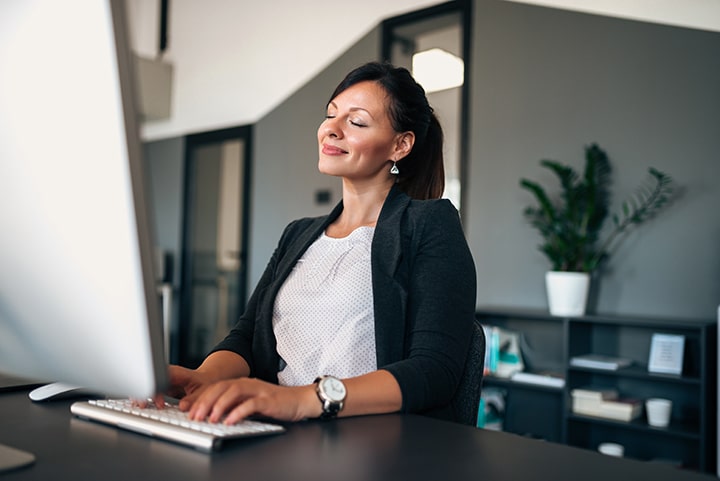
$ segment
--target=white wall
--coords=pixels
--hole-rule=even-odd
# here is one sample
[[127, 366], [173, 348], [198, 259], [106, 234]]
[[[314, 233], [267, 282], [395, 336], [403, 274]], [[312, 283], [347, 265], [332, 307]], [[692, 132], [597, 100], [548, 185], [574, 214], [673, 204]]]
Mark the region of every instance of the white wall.
[[[442, 2], [435, 0], [365, 0], [349, 3], [332, 0], [282, 0], [260, 1], [216, 0], [193, 1], [170, 1], [169, 16], [169, 46], [163, 58], [171, 62], [175, 68], [170, 119], [145, 123], [142, 134], [146, 141], [233, 126], [252, 124], [269, 112], [386, 18]], [[136, 51], [153, 58], [157, 53], [157, 1], [131, 0], [129, 9]]]
[[[169, 47], [164, 57], [175, 65], [171, 119], [144, 123], [142, 134], [145, 140], [155, 140], [231, 126], [253, 124], [273, 109], [386, 18], [443, 2], [439, 0], [366, 0], [350, 3], [331, 0], [283, 0], [261, 1], [213, 0], [198, 1], [176, 0], [170, 2]], [[720, 0], [525, 0], [526, 3], [535, 3], [720, 31]], [[157, 55], [158, 0], [129, 0], [132, 35], [136, 50], [143, 55], [153, 57]]]

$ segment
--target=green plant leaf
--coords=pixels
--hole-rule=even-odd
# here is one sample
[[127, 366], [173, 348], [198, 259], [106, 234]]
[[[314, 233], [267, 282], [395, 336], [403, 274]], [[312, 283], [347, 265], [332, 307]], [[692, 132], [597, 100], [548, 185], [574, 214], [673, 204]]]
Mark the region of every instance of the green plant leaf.
[[607, 259], [617, 240], [630, 225], [638, 225], [650, 219], [668, 204], [673, 194], [673, 181], [670, 176], [650, 166], [648, 173], [650, 180], [640, 185], [635, 192], [621, 203], [621, 212], [612, 215], [613, 228], [603, 242], [599, 240], [604, 222], [609, 214], [611, 174], [611, 167], [607, 154], [594, 142], [585, 148], [585, 170], [580, 176], [573, 168], [554, 160], [542, 159], [539, 164], [554, 173], [559, 180], [560, 190], [557, 197], [551, 197], [543, 186], [532, 180], [521, 179], [520, 186], [532, 193], [537, 205], [526, 207], [523, 212], [526, 219], [541, 234], [542, 242], [537, 248], [549, 259], [553, 270], [582, 271], [589, 272], [595, 270], [599, 263]]

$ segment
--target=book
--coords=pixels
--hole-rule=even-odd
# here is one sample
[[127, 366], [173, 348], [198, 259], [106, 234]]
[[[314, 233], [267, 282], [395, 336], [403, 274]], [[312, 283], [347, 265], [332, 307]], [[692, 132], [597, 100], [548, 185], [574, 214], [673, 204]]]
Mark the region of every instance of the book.
[[590, 388], [572, 389], [572, 411], [577, 414], [586, 415], [622, 421], [630, 421], [638, 417], [642, 412], [642, 401], [638, 399], [628, 398], [619, 398], [617, 390], [611, 389], [595, 390]]
[[524, 365], [520, 350], [520, 333], [511, 330], [489, 325], [483, 325], [486, 338], [487, 346], [485, 354], [485, 363], [484, 374], [490, 374], [497, 377], [506, 378], [510, 378], [515, 372], [522, 371]]
[[599, 416], [601, 411], [601, 404], [606, 401], [611, 401], [618, 398], [618, 392], [613, 389], [605, 389], [599, 390], [588, 388], [579, 388], [571, 390], [572, 402], [572, 410], [574, 413], [594, 416]]
[[484, 374], [486, 375], [495, 373], [497, 369], [497, 362], [499, 355], [499, 333], [496, 327], [487, 325], [482, 325], [486, 340], [486, 348], [484, 362]]
[[613, 389], [600, 389], [600, 390], [588, 388], [576, 388], [571, 391], [571, 397], [576, 398], [591, 400], [597, 402], [608, 400], [614, 400], [618, 398], [618, 394], [617, 390]]
[[630, 421], [640, 416], [642, 412], [642, 402], [637, 399], [624, 398], [611, 401], [603, 401], [600, 403], [598, 416], [600, 417], [623, 421]]
[[605, 370], [616, 370], [623, 367], [626, 367], [632, 364], [632, 360], [625, 358], [616, 357], [597, 354], [587, 354], [585, 355], [572, 357], [570, 361], [570, 366], [591, 368]]
[[511, 380], [524, 383], [561, 388], [565, 386], [565, 379], [559, 375], [554, 373], [541, 373], [521, 372], [517, 372], [512, 375]]

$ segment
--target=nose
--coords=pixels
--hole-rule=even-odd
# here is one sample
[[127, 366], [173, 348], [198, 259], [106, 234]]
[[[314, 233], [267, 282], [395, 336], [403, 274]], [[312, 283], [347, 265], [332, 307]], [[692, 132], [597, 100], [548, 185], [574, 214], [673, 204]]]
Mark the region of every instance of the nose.
[[342, 137], [342, 130], [339, 122], [336, 116], [335, 118], [326, 118], [320, 127], [323, 134], [326, 136], [334, 138], [338, 138]]

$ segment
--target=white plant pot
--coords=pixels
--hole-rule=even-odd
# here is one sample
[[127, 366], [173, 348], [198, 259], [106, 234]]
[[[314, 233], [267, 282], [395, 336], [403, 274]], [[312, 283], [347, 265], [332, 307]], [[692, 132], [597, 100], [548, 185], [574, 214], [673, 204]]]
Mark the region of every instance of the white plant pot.
[[567, 316], [572, 317], [584, 315], [586, 310], [590, 281], [590, 274], [583, 272], [572, 272], [548, 271], [546, 274], [546, 287], [550, 314], [557, 316]]

